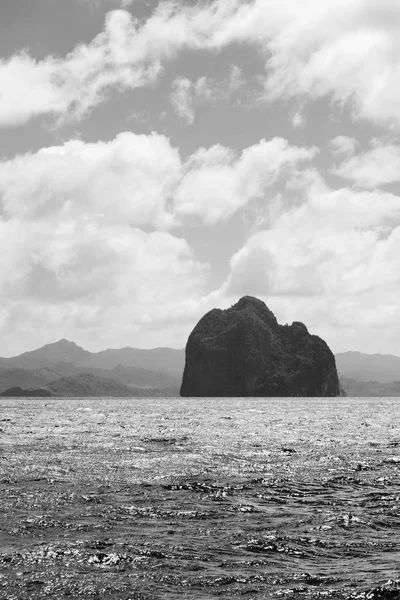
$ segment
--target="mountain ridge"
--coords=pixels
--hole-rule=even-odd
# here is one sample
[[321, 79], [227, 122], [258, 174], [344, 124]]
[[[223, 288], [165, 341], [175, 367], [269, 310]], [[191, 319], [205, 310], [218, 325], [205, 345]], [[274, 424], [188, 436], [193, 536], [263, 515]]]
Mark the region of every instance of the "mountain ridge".
[[93, 353], [75, 344], [77, 343], [64, 339], [49, 343], [39, 348], [11, 357], [0, 357], [0, 366], [10, 366], [30, 369], [51, 368], [58, 363], [70, 363], [80, 367], [91, 367], [112, 369], [118, 366], [125, 366], [152, 370], [180, 376], [183, 371], [184, 355], [184, 350], [165, 347], [159, 347], [151, 349], [141, 349], [130, 347], [125, 347], [118, 349], [107, 349]]
[[341, 376], [358, 381], [376, 381], [382, 383], [389, 383], [400, 380], [400, 357], [390, 354], [368, 354], [357, 351], [350, 351], [343, 353], [337, 353], [335, 357], [338, 370]]
[[[131, 395], [178, 395], [183, 373], [185, 358], [184, 350], [165, 347], [142, 349], [128, 347], [107, 349], [92, 353], [72, 341], [63, 338], [55, 342], [51, 342], [35, 350], [31, 350], [12, 357], [0, 357], [0, 393], [17, 386], [24, 389], [47, 388], [49, 384], [63, 377], [75, 377], [79, 383], [79, 376], [86, 374], [100, 378], [113, 380], [118, 384], [128, 387]], [[349, 396], [363, 396], [376, 395], [389, 396], [400, 395], [400, 357], [392, 354], [373, 353], [369, 354], [353, 350], [335, 354], [337, 369], [344, 388]]]
[[[184, 351], [169, 348], [141, 349], [127, 347], [120, 349], [107, 349], [93, 354], [69, 340], [62, 339], [47, 344], [37, 349], [8, 358], [0, 357], [0, 392], [16, 387], [27, 388], [50, 388], [50, 384], [56, 387], [55, 392], [59, 395], [63, 391], [68, 395], [84, 395], [88, 393], [99, 397], [102, 389], [105, 396], [116, 395], [119, 389], [122, 396], [153, 395], [172, 395], [178, 392], [183, 371]], [[63, 380], [58, 387], [54, 383], [62, 377]]]

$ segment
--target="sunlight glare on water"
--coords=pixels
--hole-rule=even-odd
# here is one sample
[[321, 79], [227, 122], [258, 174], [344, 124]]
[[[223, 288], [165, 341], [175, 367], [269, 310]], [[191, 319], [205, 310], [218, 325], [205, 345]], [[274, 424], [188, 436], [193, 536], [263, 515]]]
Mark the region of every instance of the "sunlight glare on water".
[[0, 512], [0, 599], [71, 598], [78, 599], [231, 598], [400, 598], [400, 543], [398, 532], [400, 497], [400, 410], [397, 398], [251, 399], [170, 399], [1, 399]]

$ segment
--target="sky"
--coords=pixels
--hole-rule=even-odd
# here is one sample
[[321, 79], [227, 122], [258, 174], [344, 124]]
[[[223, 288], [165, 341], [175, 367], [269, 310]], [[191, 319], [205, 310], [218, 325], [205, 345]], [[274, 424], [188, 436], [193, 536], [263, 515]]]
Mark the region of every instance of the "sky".
[[280, 323], [304, 322], [311, 333], [321, 336], [334, 352], [400, 353], [400, 4], [398, 0], [214, 0], [207, 1], [105, 0], [1, 0], [0, 11], [0, 356], [11, 356], [66, 337], [93, 352], [111, 347], [184, 347], [190, 331], [209, 309], [231, 307], [242, 295], [254, 295], [265, 301]]

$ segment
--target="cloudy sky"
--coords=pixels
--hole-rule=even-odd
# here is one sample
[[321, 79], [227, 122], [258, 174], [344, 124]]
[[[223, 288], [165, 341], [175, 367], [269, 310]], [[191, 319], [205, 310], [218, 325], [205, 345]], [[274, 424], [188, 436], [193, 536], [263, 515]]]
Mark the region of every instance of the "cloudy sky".
[[194, 324], [209, 308], [229, 306], [244, 294], [262, 298], [282, 323], [302, 320], [312, 332], [324, 337], [334, 352], [354, 350], [400, 354], [400, 1], [394, 0], [233, 0], [161, 2], [154, 0], [1, 0], [0, 11], [0, 355], [9, 356], [61, 338], [71, 339], [91, 351], [112, 347], [183, 347]]

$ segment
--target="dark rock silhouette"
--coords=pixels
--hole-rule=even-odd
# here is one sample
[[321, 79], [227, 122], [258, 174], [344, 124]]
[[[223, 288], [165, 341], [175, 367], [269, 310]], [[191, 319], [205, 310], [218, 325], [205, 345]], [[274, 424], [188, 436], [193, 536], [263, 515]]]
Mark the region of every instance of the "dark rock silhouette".
[[341, 392], [334, 356], [326, 343], [317, 336], [309, 334], [305, 324], [296, 321], [291, 325], [279, 325], [274, 315], [261, 300], [247, 296], [242, 298], [228, 310], [213, 309], [200, 320], [190, 335], [186, 347], [186, 361], [180, 395], [187, 397], [204, 396], [271, 396], [304, 396], [308, 397], [339, 396]]

